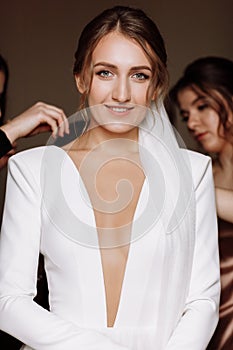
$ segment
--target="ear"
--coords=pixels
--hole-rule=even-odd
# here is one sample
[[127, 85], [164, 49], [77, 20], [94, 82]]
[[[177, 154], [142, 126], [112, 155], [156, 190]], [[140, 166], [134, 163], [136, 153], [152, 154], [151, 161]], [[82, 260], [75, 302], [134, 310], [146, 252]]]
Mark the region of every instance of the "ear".
[[80, 93], [83, 94], [85, 90], [84, 82], [83, 81], [80, 77], [79, 75], [75, 75], [75, 79], [77, 88]]

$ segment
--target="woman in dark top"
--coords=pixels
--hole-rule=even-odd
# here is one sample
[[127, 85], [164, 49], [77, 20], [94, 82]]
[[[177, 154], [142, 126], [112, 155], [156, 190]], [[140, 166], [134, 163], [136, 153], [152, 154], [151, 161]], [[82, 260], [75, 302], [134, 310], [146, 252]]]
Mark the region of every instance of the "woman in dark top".
[[172, 100], [178, 108], [182, 119], [186, 122], [191, 135], [196, 139], [201, 146], [204, 152], [212, 156], [214, 181], [216, 190], [217, 211], [219, 219], [219, 241], [221, 276], [221, 286], [220, 317], [218, 325], [214, 335], [208, 347], [208, 350], [226, 350], [233, 349], [233, 240], [233, 226], [232, 222], [233, 212], [233, 103], [233, 61], [220, 57], [204, 57], [196, 60], [188, 65], [185, 70], [183, 75], [172, 89], [170, 95]]
[[20, 138], [30, 136], [47, 131], [52, 131], [53, 136], [63, 136], [64, 134], [69, 132], [67, 120], [63, 110], [54, 106], [40, 102], [37, 103], [16, 117], [4, 124], [6, 101], [6, 96], [8, 80], [8, 67], [6, 62], [0, 54], [0, 159], [0, 169], [4, 167], [7, 163], [8, 158], [14, 153], [15, 141]]

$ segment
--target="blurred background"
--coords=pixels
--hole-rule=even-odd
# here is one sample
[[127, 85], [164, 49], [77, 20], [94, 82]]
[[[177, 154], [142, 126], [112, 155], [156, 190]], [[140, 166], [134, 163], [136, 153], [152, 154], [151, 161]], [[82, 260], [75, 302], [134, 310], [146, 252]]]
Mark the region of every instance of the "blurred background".
[[[233, 47], [232, 43], [233, 25], [232, 15], [233, 11], [233, 0], [227, 0], [130, 0], [126, 1], [100, 0], [86, 0], [82, 1], [74, 0], [1, 0], [0, 11], [0, 52], [8, 63], [10, 72], [6, 118], [12, 118], [39, 100], [60, 106], [68, 116], [76, 111], [79, 99], [72, 74], [73, 58], [79, 35], [84, 25], [102, 10], [117, 4], [134, 6], [142, 8], [157, 24], [165, 40], [168, 54], [168, 67], [170, 75], [170, 82], [172, 86], [181, 75], [185, 66], [198, 57], [209, 55], [215, 55], [233, 59]], [[18, 150], [46, 143], [49, 134], [26, 139], [18, 141]], [[182, 125], [178, 123], [177, 128], [189, 148], [196, 149], [195, 145]], [[0, 191], [4, 194], [5, 175], [6, 171], [1, 171], [0, 176]]]

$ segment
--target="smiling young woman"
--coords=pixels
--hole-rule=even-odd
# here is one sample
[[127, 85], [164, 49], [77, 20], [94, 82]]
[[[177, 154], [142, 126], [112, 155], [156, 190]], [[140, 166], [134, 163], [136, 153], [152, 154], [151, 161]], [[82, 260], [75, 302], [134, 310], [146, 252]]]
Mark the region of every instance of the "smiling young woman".
[[[103, 12], [86, 25], [80, 37], [74, 63], [74, 75], [77, 87], [82, 96], [80, 110], [71, 117], [70, 123], [77, 127], [79, 118], [84, 120], [76, 138], [61, 148], [51, 144], [22, 153], [10, 161], [8, 186], [0, 246], [0, 326], [25, 343], [24, 349], [137, 350], [168, 349], [205, 349], [218, 322], [218, 309], [220, 289], [216, 214], [210, 158], [180, 148], [163, 107], [163, 98], [167, 92], [168, 78], [164, 43], [156, 25], [142, 10], [121, 6], [116, 6]], [[35, 274], [39, 252], [43, 252], [48, 280], [50, 311], [44, 310], [33, 302], [35, 291]]]

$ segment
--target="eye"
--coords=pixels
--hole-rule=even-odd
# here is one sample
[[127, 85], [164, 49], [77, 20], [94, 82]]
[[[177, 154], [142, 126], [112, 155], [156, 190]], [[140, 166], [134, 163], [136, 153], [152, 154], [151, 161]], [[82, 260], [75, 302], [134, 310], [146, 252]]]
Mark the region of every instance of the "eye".
[[182, 116], [182, 122], [183, 122], [187, 123], [189, 118], [188, 116]]
[[148, 75], [144, 73], [136, 73], [132, 75], [132, 77], [138, 80], [145, 80], [149, 79], [149, 75]]
[[206, 103], [205, 103], [198, 105], [197, 108], [199, 111], [202, 111], [209, 107], [210, 106]]
[[188, 122], [189, 116], [189, 114], [188, 113], [184, 111], [180, 111], [180, 114], [182, 122]]
[[96, 74], [101, 77], [106, 79], [113, 76], [113, 75], [110, 71], [106, 70], [100, 70], [102, 71], [98, 71]]

